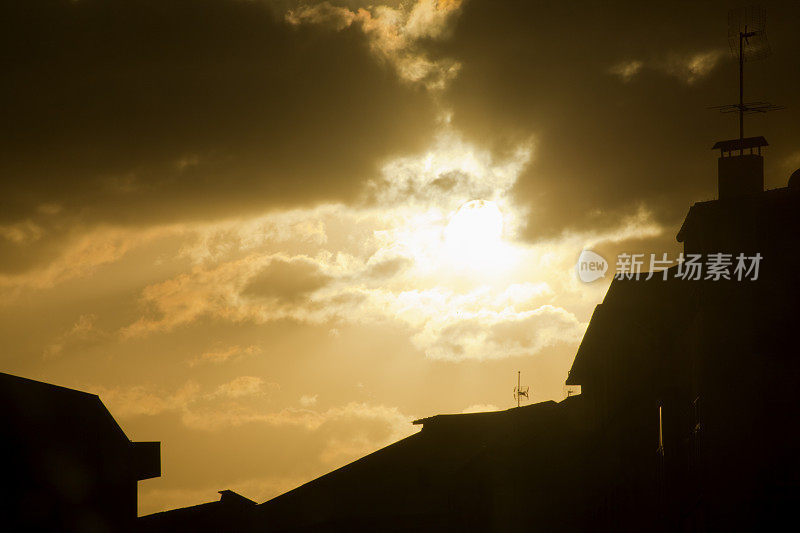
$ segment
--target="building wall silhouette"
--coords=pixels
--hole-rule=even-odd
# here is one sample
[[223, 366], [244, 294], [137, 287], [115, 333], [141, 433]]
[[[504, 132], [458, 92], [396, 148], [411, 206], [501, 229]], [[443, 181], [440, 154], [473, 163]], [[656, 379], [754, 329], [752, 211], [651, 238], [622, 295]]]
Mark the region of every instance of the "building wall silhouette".
[[599, 448], [598, 463], [605, 464], [596, 500], [603, 530], [630, 530], [646, 524], [651, 531], [749, 531], [777, 527], [791, 516], [800, 499], [800, 465], [795, 453], [800, 443], [800, 432], [791, 420], [800, 405], [795, 390], [800, 382], [800, 362], [794, 326], [800, 286], [796, 271], [800, 255], [800, 192], [796, 185], [762, 192], [763, 175], [760, 155], [746, 154], [720, 157], [720, 199], [693, 205], [678, 235], [687, 253], [762, 254], [758, 280], [684, 280], [680, 279], [614, 280], [604, 300], [595, 311], [572, 368], [567, 384], [580, 384], [589, 410], [595, 412], [601, 428], [593, 439]]
[[0, 372], [0, 404], [2, 411], [0, 438], [3, 443], [3, 464], [0, 529], [7, 531], [123, 532], [134, 529], [137, 512], [137, 481], [160, 476], [160, 442], [131, 442], [96, 395], [6, 374]]

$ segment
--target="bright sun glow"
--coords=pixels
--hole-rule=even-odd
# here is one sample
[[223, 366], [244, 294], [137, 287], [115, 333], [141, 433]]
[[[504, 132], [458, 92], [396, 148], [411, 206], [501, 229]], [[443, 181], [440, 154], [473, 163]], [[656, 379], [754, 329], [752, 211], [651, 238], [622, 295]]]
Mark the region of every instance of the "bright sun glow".
[[481, 200], [473, 200], [462, 205], [451, 217], [449, 222], [444, 231], [444, 251], [450, 261], [461, 269], [474, 270], [489, 273], [495, 272], [508, 265], [510, 248], [502, 241], [503, 229], [503, 215], [495, 202]]

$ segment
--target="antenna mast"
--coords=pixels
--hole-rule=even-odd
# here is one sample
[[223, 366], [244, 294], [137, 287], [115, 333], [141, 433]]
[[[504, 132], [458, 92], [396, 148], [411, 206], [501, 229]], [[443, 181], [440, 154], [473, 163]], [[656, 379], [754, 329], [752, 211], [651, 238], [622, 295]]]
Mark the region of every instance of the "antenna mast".
[[770, 49], [765, 30], [765, 9], [752, 6], [748, 8], [729, 10], [729, 18], [728, 39], [732, 54], [737, 57], [739, 69], [739, 103], [710, 107], [724, 113], [737, 112], [739, 121], [739, 133], [740, 155], [743, 154], [744, 126], [744, 114], [762, 113], [782, 109], [784, 107], [761, 101], [749, 102], [744, 102], [744, 62], [763, 59], [770, 55]]
[[524, 396], [527, 400], [529, 397], [529, 386], [521, 386], [521, 371], [518, 371], [518, 381], [517, 385], [514, 389], [514, 397], [517, 403], [517, 407], [520, 407], [520, 398]]
[[738, 49], [739, 77], [739, 104], [738, 108], [739, 122], [739, 135], [740, 141], [744, 139], [744, 84], [744, 62], [743, 45], [746, 40], [756, 35], [755, 31], [748, 31], [748, 25], [744, 24], [744, 31], [739, 31], [738, 34], [739, 38]]

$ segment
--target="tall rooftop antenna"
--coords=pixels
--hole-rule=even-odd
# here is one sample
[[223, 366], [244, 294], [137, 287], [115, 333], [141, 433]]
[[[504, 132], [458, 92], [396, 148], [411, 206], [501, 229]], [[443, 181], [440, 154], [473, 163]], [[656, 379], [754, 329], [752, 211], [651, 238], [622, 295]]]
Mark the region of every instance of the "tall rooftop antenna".
[[517, 407], [520, 407], [520, 399], [524, 396], [527, 400], [529, 397], [529, 386], [521, 386], [520, 382], [521, 378], [521, 371], [518, 371], [518, 383], [516, 387], [514, 387], [514, 396], [517, 402]]
[[[739, 67], [739, 103], [711, 107], [723, 113], [738, 112], [739, 124], [739, 143], [744, 144], [744, 114], [763, 113], [784, 108], [764, 101], [744, 102], [744, 62], [764, 59], [770, 55], [770, 48], [766, 37], [765, 24], [766, 15], [764, 9], [756, 6], [752, 6], [744, 8], [729, 10], [728, 42], [732, 53], [737, 59]], [[744, 149], [740, 148], [740, 156]]]

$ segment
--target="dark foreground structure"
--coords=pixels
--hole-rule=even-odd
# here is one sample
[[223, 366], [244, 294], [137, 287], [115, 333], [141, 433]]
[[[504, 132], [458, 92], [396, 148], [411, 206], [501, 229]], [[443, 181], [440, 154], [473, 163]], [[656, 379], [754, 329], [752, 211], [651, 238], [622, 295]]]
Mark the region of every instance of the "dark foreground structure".
[[[597, 306], [566, 383], [581, 386], [582, 393], [558, 403], [546, 402], [500, 412], [435, 416], [414, 422], [424, 427], [420, 432], [258, 506], [219, 502], [142, 518], [146, 531], [219, 530], [205, 525], [224, 511], [229, 529], [265, 532], [536, 531], [762, 531], [793, 523], [800, 504], [800, 429], [798, 425], [800, 358], [796, 332], [800, 291], [800, 170], [791, 176], [788, 187], [764, 191], [762, 148], [767, 142], [761, 137], [719, 143], [719, 199], [693, 205], [677, 237], [688, 254], [731, 254], [716, 258], [732, 261], [726, 276], [687, 274], [688, 262], [648, 277], [614, 280], [603, 302]], [[751, 258], [747, 271], [736, 271], [738, 254]]]
[[[124, 434], [97, 396], [0, 373], [0, 404], [3, 408], [2, 439], [4, 446], [0, 528], [5, 531], [116, 531], [175, 532], [190, 531], [299, 532], [516, 531], [756, 531], [780, 529], [793, 522], [800, 503], [800, 430], [798, 426], [800, 355], [795, 328], [800, 297], [800, 170], [793, 174], [786, 188], [763, 191], [763, 137], [719, 143], [719, 199], [693, 205], [676, 238], [685, 245], [685, 261], [663, 272], [614, 279], [603, 302], [597, 306], [566, 382], [581, 387], [581, 395], [498, 412], [435, 416], [415, 421], [422, 431], [260, 505], [225, 489], [219, 501], [136, 518], [136, 482], [160, 474], [159, 443], [132, 443]], [[710, 262], [729, 262], [724, 275], [712, 270], [689, 271], [690, 254], [699, 254], [707, 270]], [[749, 260], [745, 270], [737, 270], [739, 255]]]
[[0, 430], [3, 451], [2, 462], [2, 485], [0, 489], [0, 531], [126, 532], [136, 528], [137, 502], [137, 481], [160, 476], [160, 442], [131, 442], [96, 395], [6, 374], [0, 372], [0, 404], [2, 411]]

